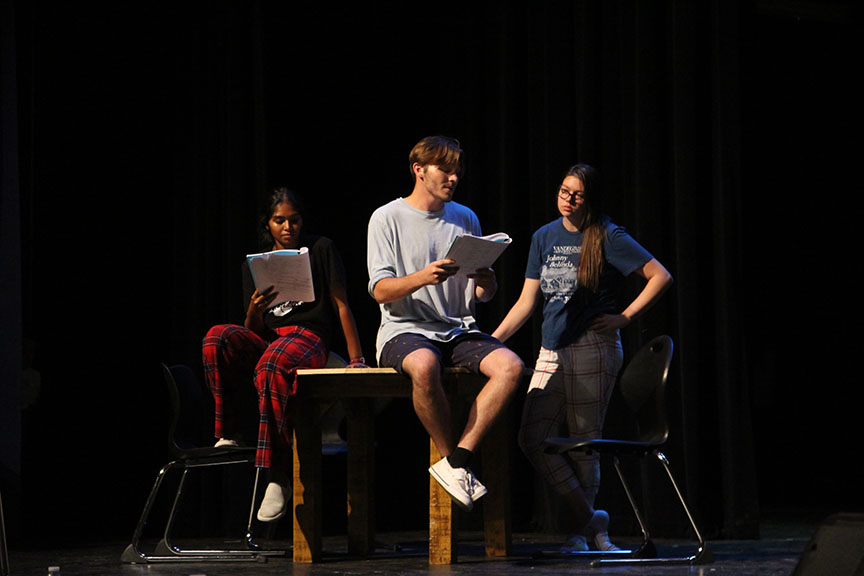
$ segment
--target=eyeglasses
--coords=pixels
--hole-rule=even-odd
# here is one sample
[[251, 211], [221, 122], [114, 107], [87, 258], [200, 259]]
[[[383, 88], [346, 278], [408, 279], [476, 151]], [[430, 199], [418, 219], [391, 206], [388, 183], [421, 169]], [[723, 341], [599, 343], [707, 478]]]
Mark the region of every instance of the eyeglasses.
[[560, 188], [558, 191], [558, 197], [569, 202], [574, 202], [575, 199], [584, 200], [585, 196], [584, 191], [569, 191], [564, 188]]

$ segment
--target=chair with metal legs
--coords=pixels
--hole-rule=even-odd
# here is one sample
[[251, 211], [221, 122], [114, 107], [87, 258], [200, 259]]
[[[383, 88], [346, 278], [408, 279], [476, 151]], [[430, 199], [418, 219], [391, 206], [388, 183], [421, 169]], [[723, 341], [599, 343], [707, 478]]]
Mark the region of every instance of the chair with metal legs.
[[[180, 365], [169, 368], [162, 364], [163, 378], [167, 386], [171, 405], [171, 422], [169, 430], [169, 448], [173, 457], [158, 473], [134, 532], [132, 539], [120, 558], [123, 563], [151, 563], [193, 561], [257, 560], [264, 555], [284, 555], [286, 551], [265, 551], [251, 541], [251, 537], [247, 533], [247, 545], [245, 549], [209, 549], [187, 550], [172, 542], [171, 537], [188, 474], [193, 470], [236, 465], [255, 466], [255, 447], [224, 446], [220, 447], [198, 447], [180, 435], [184, 418], [200, 413], [204, 405], [204, 391], [189, 367]], [[180, 472], [179, 482], [161, 539], [152, 553], [145, 553], [141, 547], [141, 541], [150, 516], [166, 477], [175, 470]]]
[[[665, 335], [654, 338], [639, 350], [622, 373], [618, 386], [625, 403], [632, 413], [637, 425], [637, 433], [633, 439], [598, 439], [590, 440], [557, 437], [546, 439], [546, 449], [547, 453], [564, 453], [572, 451], [587, 453], [595, 452], [612, 456], [614, 466], [642, 532], [642, 542], [638, 550], [626, 552], [591, 552], [600, 557], [592, 561], [591, 566], [601, 566], [611, 564], [704, 564], [712, 561], [712, 556], [698, 528], [673, 475], [667, 458], [660, 450], [667, 440], [669, 431], [666, 409], [666, 385], [673, 352], [673, 340]], [[696, 550], [691, 556], [656, 558], [656, 548], [650, 538], [645, 522], [623, 473], [619, 460], [621, 456], [653, 457], [663, 468], [688, 519], [696, 540]]]

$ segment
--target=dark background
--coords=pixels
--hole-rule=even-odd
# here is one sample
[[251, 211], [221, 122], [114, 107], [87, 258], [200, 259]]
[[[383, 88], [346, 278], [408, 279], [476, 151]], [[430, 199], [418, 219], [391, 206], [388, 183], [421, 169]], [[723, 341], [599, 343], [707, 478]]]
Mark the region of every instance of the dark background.
[[[861, 476], [846, 466], [861, 456], [855, 402], [860, 315], [856, 292], [860, 96], [856, 2], [709, 1], [462, 2], [418, 5], [378, 3], [206, 2], [56, 3], [3, 0], [3, 493], [13, 537], [28, 542], [130, 535], [155, 471], [165, 461], [165, 409], [157, 364], [185, 362], [200, 368], [200, 341], [210, 324], [242, 321], [239, 260], [256, 247], [254, 229], [261, 203], [272, 186], [289, 185], [304, 195], [312, 216], [306, 226], [337, 241], [349, 273], [350, 302], [369, 358], [373, 357], [379, 309], [365, 291], [365, 227], [372, 210], [410, 191], [407, 151], [424, 135], [443, 133], [460, 139], [469, 156], [456, 199], [475, 209], [486, 232], [508, 231], [515, 243], [496, 265], [501, 290], [492, 303], [480, 305], [479, 320], [487, 331], [498, 323], [519, 294], [530, 233], [555, 216], [554, 192], [567, 166], [581, 160], [596, 165], [603, 175], [612, 219], [623, 225], [673, 273], [677, 282], [661, 303], [623, 334], [629, 352], [655, 334], [668, 333], [677, 341], [672, 380], [677, 414], [669, 454], [707, 537], [757, 537], [759, 519], [777, 509], [821, 512], [862, 509]], [[378, 507], [381, 528], [423, 528], [426, 441], [407, 404], [394, 403], [379, 418], [379, 502], [416, 490], [390, 483], [394, 475], [416, 486], [418, 507]], [[546, 526], [528, 464], [514, 451], [514, 520], [517, 527]], [[539, 343], [536, 320], [509, 343], [531, 366]], [[682, 521], [663, 511], [671, 507], [666, 494], [655, 505], [659, 532], [680, 532]], [[609, 474], [600, 498], [613, 512], [620, 505]], [[610, 412], [610, 427], [626, 427], [623, 416]], [[30, 383], [38, 376], [39, 396], [30, 400]]]

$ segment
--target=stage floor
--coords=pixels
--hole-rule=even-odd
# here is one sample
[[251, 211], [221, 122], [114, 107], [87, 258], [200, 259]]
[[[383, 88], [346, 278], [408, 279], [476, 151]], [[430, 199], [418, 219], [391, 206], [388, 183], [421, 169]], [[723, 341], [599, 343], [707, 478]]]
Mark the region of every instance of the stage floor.
[[[9, 550], [11, 576], [48, 574], [50, 566], [59, 566], [59, 576], [97, 575], [104, 576], [145, 574], [149, 576], [227, 576], [291, 574], [315, 575], [354, 574], [404, 575], [410, 574], [537, 575], [579, 574], [628, 575], [685, 575], [790, 576], [818, 525], [788, 521], [764, 522], [759, 540], [720, 540], [708, 542], [714, 561], [708, 564], [693, 566], [624, 566], [591, 568], [587, 557], [563, 557], [553, 554], [561, 540], [557, 535], [515, 534], [513, 540], [513, 554], [507, 558], [486, 559], [483, 554], [482, 533], [460, 533], [457, 564], [434, 567], [428, 566], [426, 534], [421, 532], [378, 535], [383, 546], [367, 559], [351, 558], [345, 554], [345, 538], [336, 536], [324, 538], [325, 557], [323, 562], [313, 565], [294, 565], [288, 556], [250, 562], [209, 562], [123, 565], [119, 560], [127, 542], [44, 550]], [[654, 540], [660, 553], [690, 554], [694, 548], [689, 542]], [[273, 541], [270, 546], [288, 548], [289, 542]], [[639, 542], [615, 541], [621, 545], [630, 545]]]

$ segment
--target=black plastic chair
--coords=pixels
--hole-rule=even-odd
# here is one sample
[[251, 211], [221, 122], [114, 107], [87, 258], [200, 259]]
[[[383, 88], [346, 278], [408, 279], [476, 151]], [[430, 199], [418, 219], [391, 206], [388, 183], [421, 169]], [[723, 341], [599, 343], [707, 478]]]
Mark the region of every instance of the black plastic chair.
[[[284, 555], [286, 551], [265, 551], [251, 540], [251, 530], [247, 530], [246, 549], [212, 549], [190, 550], [183, 549], [171, 542], [171, 533], [175, 522], [185, 483], [189, 471], [202, 468], [236, 465], [254, 466], [256, 451], [255, 447], [200, 447], [194, 444], [194, 434], [189, 434], [188, 425], [190, 421], [194, 424], [206, 406], [203, 386], [198, 382], [188, 366], [179, 365], [169, 368], [163, 364], [162, 370], [171, 403], [171, 420], [168, 437], [169, 447], [173, 460], [160, 469], [145, 505], [131, 541], [120, 558], [123, 563], [149, 563], [190, 561], [257, 560], [262, 556]], [[143, 553], [140, 546], [143, 533], [159, 492], [167, 475], [174, 470], [180, 471], [179, 483], [162, 537], [152, 554]], [[251, 527], [253, 511], [250, 506], [249, 526]], [[254, 508], [254, 489], [252, 504]]]
[[[618, 384], [620, 393], [635, 419], [637, 431], [633, 439], [607, 439], [581, 440], [577, 438], [552, 437], [545, 441], [546, 453], [563, 453], [574, 451], [612, 455], [615, 469], [642, 531], [642, 542], [638, 550], [607, 552], [592, 552], [597, 558], [591, 562], [592, 567], [610, 564], [704, 564], [712, 561], [711, 554], [697, 526], [673, 475], [667, 458], [660, 450], [666, 442], [669, 435], [666, 407], [666, 384], [673, 351], [673, 342], [670, 336], [657, 336], [641, 348], [628, 364], [622, 373]], [[658, 557], [644, 520], [622, 471], [619, 460], [621, 456], [642, 456], [652, 456], [660, 463], [669, 479], [686, 514], [698, 542], [696, 552], [686, 557]]]

